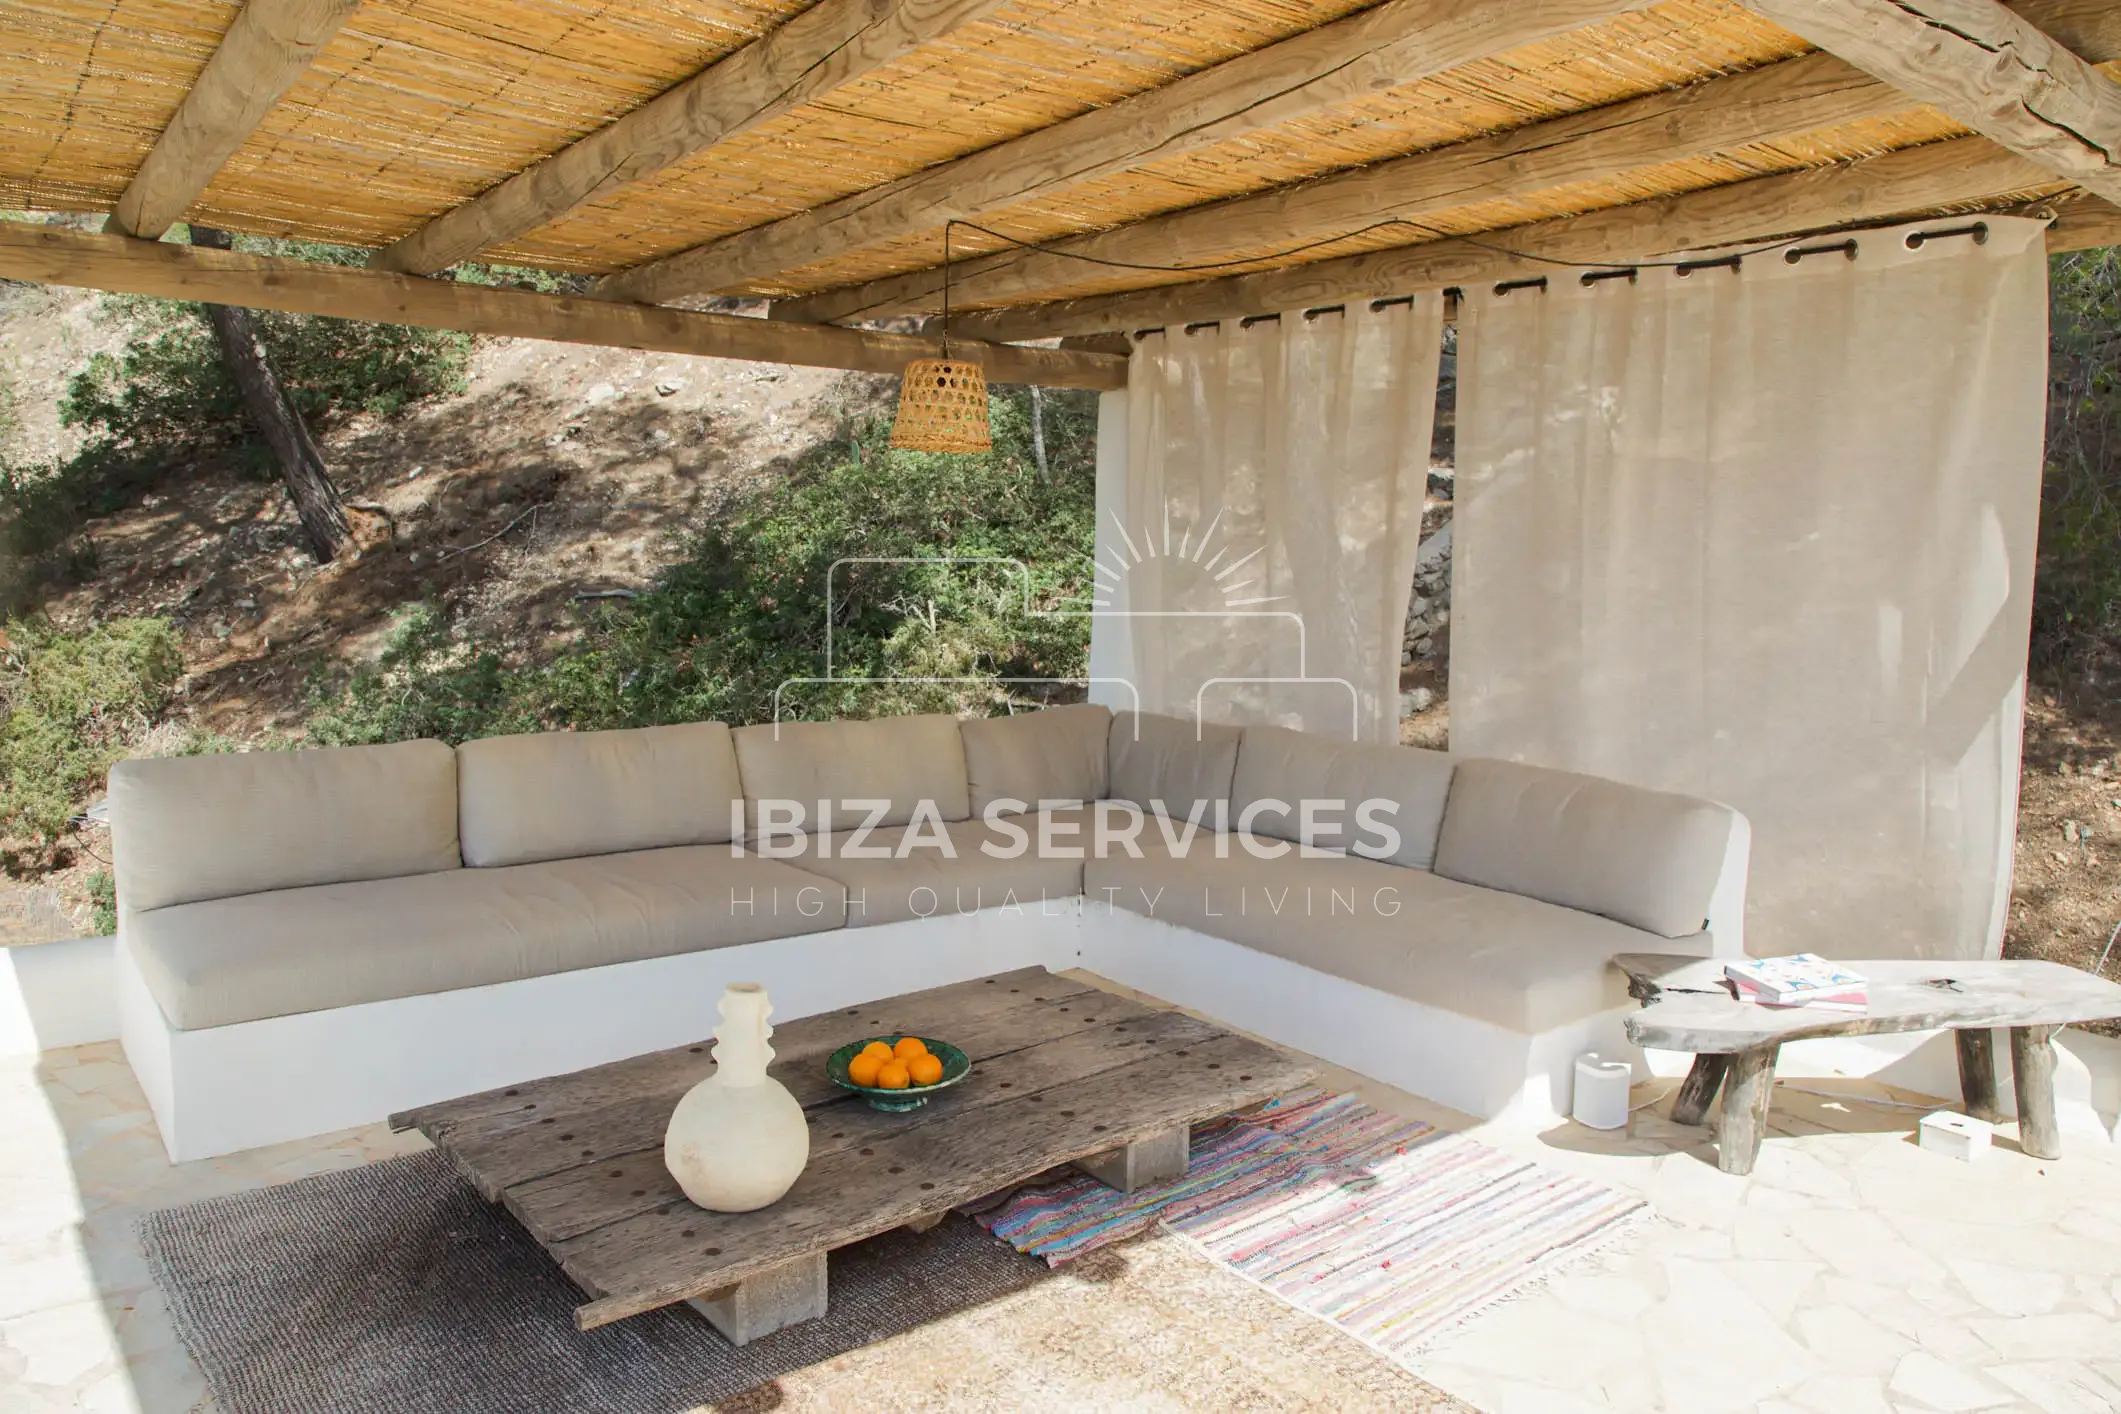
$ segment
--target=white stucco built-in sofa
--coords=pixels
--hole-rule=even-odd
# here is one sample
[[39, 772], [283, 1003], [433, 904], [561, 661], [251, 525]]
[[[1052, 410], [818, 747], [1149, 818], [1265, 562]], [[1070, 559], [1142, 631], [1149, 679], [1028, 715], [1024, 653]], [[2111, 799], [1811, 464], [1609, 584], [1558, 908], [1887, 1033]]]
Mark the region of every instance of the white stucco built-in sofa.
[[1624, 1055], [1625, 985], [1606, 959], [1623, 951], [1740, 952], [1748, 826], [1722, 804], [1522, 765], [1254, 727], [1228, 727], [1082, 705], [984, 720], [929, 716], [736, 728], [710, 722], [633, 730], [122, 762], [110, 777], [120, 921], [118, 968], [123, 1041], [174, 1159], [196, 1158], [376, 1120], [393, 1110], [704, 1038], [725, 982], [764, 982], [782, 1019], [1027, 965], [1089, 970], [1478, 1115], [1566, 1106], [1568, 1063], [1586, 1048]]

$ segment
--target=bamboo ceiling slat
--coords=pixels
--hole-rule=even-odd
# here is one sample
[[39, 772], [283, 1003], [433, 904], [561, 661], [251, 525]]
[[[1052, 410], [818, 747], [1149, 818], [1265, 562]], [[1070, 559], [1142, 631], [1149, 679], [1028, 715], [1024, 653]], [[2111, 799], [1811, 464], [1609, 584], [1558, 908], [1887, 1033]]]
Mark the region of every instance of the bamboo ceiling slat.
[[835, 92], [826, 102], [786, 115], [542, 228], [507, 247], [506, 258], [603, 272], [680, 250], [709, 237], [754, 226], [1054, 123], [1339, 18], [1372, 0], [1188, 0], [1156, 6], [1127, 5], [1113, 0], [1024, 0]]
[[[1019, 240], [1040, 240], [1110, 226], [1421, 150], [1804, 53], [1802, 42], [1723, 0], [1676, 0], [1656, 8], [1492, 57], [1410, 86], [1386, 92], [1179, 158], [1134, 168], [1122, 175], [1072, 188], [1053, 200], [1025, 203], [980, 222]], [[750, 292], [786, 296], [940, 264], [941, 228], [819, 265], [786, 271]], [[952, 254], [960, 256], [998, 248], [1001, 243], [961, 229], [953, 237]]]
[[0, 206], [55, 210], [104, 210], [114, 203], [174, 113], [240, 8], [229, 0], [38, 0], [33, 4], [0, 4], [0, 100], [6, 115], [0, 123]]
[[639, 105], [804, 8], [803, 0], [463, 0], [368, 0], [204, 194], [198, 211], [235, 228], [290, 235], [313, 235], [367, 247], [385, 243]]

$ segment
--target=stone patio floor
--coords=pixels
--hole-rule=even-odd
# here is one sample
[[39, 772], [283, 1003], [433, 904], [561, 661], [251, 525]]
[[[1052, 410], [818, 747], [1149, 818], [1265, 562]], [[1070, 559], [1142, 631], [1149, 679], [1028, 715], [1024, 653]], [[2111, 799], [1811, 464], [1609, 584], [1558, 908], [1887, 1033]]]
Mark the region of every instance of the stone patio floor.
[[[1702, 1414], [1915, 1414], [1919, 1411], [2121, 1411], [2121, 1153], [2080, 1143], [2059, 1163], [2028, 1159], [2002, 1129], [1995, 1152], [1972, 1166], [1922, 1152], [1912, 1141], [1921, 1098], [1862, 1081], [1798, 1079], [1778, 1084], [1771, 1136], [1751, 1177], [1729, 1177], [1715, 1169], [1712, 1134], [1663, 1119], [1673, 1081], [1639, 1085], [1628, 1132], [1603, 1134], [1569, 1124], [1537, 1134], [1473, 1120], [1330, 1067], [1326, 1083], [1360, 1090], [1374, 1105], [1474, 1135], [1527, 1158], [1642, 1192], [1657, 1215], [1625, 1240], [1522, 1298], [1486, 1311], [1412, 1363], [1416, 1374], [1492, 1414], [1617, 1410]], [[103, 1044], [0, 1061], [0, 1410], [211, 1414], [216, 1405], [174, 1334], [129, 1230], [138, 1211], [404, 1154], [425, 1143], [375, 1126], [184, 1166], [169, 1165], [119, 1047]], [[857, 1354], [872, 1377], [871, 1408], [896, 1408], [888, 1344]], [[1314, 1408], [1356, 1408], [1332, 1388], [1319, 1388]]]

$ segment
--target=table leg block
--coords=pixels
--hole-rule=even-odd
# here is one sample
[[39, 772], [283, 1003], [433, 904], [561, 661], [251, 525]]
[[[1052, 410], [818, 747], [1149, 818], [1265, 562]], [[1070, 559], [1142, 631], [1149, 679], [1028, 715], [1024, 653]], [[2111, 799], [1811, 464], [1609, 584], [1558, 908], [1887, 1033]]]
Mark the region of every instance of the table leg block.
[[788, 1263], [745, 1280], [719, 1294], [688, 1302], [733, 1344], [742, 1345], [790, 1325], [825, 1315], [827, 1307], [827, 1255], [821, 1252]]
[[1987, 1028], [1955, 1030], [1954, 1035], [1965, 1112], [1972, 1117], [1993, 1124], [2002, 1118], [1995, 1065], [1993, 1032]]
[[1744, 1175], [1751, 1173], [1766, 1134], [1772, 1094], [1773, 1073], [1780, 1046], [1768, 1046], [1731, 1055], [1723, 1092], [1718, 1150], [1718, 1168], [1725, 1173]]
[[1190, 1126], [1181, 1126], [1114, 1150], [1076, 1161], [1076, 1166], [1100, 1181], [1124, 1193], [1130, 1193], [1147, 1184], [1181, 1177], [1187, 1171], [1190, 1139]]
[[1696, 1056], [1675, 1097], [1670, 1116], [1675, 1123], [1698, 1125], [1702, 1123], [1728, 1070], [1730, 1058], [1727, 1054], [1702, 1054]]
[[2011, 1027], [2010, 1039], [2019, 1124], [2020, 1146], [2026, 1154], [2043, 1159], [2061, 1158], [2060, 1133], [2056, 1115], [2054, 1089], [2055, 1055], [2052, 1038], [2058, 1027], [2053, 1026]]

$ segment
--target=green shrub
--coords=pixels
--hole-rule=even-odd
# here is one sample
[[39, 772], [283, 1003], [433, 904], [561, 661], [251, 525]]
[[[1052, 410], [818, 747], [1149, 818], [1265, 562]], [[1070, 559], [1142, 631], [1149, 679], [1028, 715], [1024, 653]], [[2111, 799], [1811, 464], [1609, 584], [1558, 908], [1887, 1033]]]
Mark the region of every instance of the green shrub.
[[90, 873], [85, 882], [92, 909], [92, 925], [96, 935], [106, 937], [116, 935], [118, 924], [114, 876], [108, 870], [98, 870]]
[[[1054, 690], [1003, 678], [1081, 678], [1087, 658], [1088, 557], [1094, 529], [1094, 399], [1085, 394], [1047, 397], [1050, 481], [1033, 473], [1025, 392], [1002, 389], [992, 399], [996, 450], [976, 457], [890, 451], [888, 416], [865, 416], [781, 481], [730, 493], [707, 517], [651, 591], [596, 616], [578, 640], [544, 663], [513, 667], [495, 649], [464, 643], [432, 606], [410, 612], [378, 663], [318, 696], [310, 738], [329, 743], [376, 742], [430, 734], [450, 741], [541, 726], [597, 729], [710, 719], [741, 723], [771, 720], [780, 688], [782, 716], [865, 716], [911, 711], [1000, 710], [1011, 700], [1052, 696]], [[827, 573], [832, 575], [832, 683], [792, 681], [826, 676]], [[973, 563], [840, 563], [851, 560], [930, 561], [944, 556]], [[953, 678], [936, 684], [879, 680], [894, 678]]]
[[337, 692], [320, 695], [306, 727], [309, 740], [319, 745], [353, 745], [432, 737], [454, 743], [481, 736], [532, 730], [538, 725], [522, 700], [521, 684], [496, 651], [460, 643], [441, 613], [430, 605], [413, 606], [397, 626], [376, 665], [358, 668]]
[[2093, 675], [2121, 649], [2121, 364], [2121, 250], [2108, 248], [2062, 254], [2051, 261], [2051, 341], [2048, 443], [2034, 600], [2033, 654], [2036, 665], [2052, 671]]
[[110, 764], [123, 757], [169, 705], [183, 670], [178, 637], [165, 619], [116, 619], [79, 632], [64, 632], [36, 620], [13, 620], [6, 629], [9, 646], [0, 674], [0, 789], [0, 826], [54, 840], [66, 831], [71, 814], [99, 787]]
[[19, 406], [12, 380], [4, 366], [0, 366], [0, 468], [10, 462], [13, 441], [20, 431]]
[[[131, 323], [134, 334], [120, 355], [99, 354], [71, 380], [60, 404], [62, 422], [121, 449], [157, 449], [240, 442], [249, 436], [240, 392], [224, 363], [204, 306], [135, 297], [111, 297], [104, 302], [112, 314]], [[260, 310], [251, 315], [288, 396], [306, 417], [321, 421], [357, 410], [391, 416], [412, 402], [462, 390], [472, 337], [454, 332]]]

